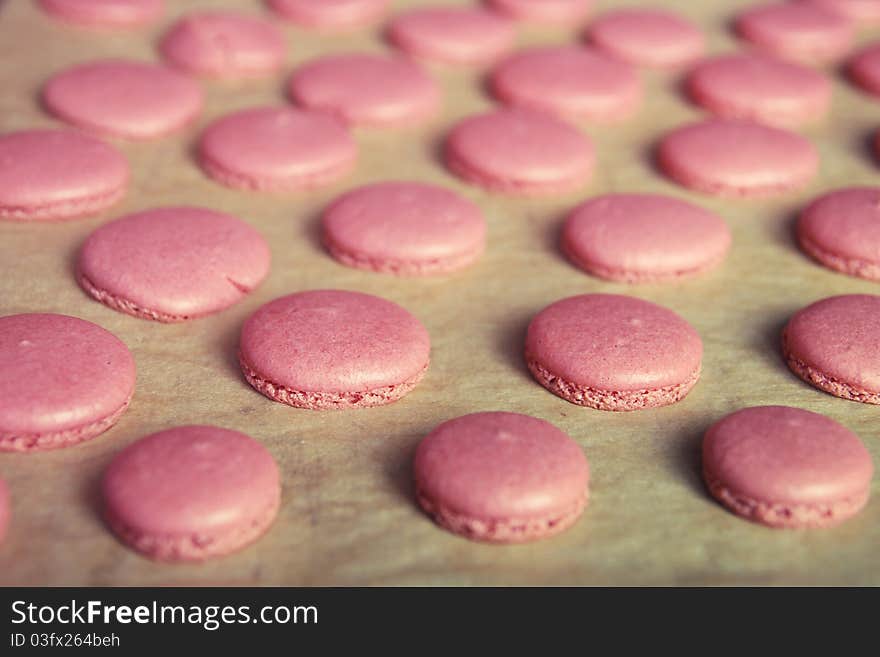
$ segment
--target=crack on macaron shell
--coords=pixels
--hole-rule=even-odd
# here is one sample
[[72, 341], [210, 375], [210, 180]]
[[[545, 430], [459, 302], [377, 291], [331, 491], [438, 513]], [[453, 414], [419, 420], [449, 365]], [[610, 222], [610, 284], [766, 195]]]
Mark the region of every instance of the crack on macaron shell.
[[531, 354], [526, 353], [526, 362], [528, 368], [536, 380], [544, 387], [565, 400], [575, 404], [606, 411], [628, 411], [665, 406], [678, 402], [686, 396], [698, 381], [701, 371], [700, 366], [682, 382], [662, 387], [620, 391], [600, 389], [573, 383], [553, 374], [543, 366], [539, 364]]
[[818, 246], [815, 242], [804, 235], [799, 233], [798, 240], [802, 249], [816, 261], [832, 270], [852, 276], [874, 281], [880, 281], [880, 262], [871, 262], [855, 257], [844, 256], [837, 254]]
[[100, 193], [77, 199], [66, 200], [30, 206], [10, 206], [4, 205], [0, 201], [0, 220], [17, 221], [60, 221], [74, 219], [89, 215], [96, 214], [110, 207], [122, 199], [126, 193], [127, 179], [120, 188], [109, 192]]
[[465, 268], [478, 260], [484, 251], [483, 247], [476, 250], [440, 258], [416, 259], [407, 259], [372, 256], [343, 248], [333, 242], [325, 235], [323, 240], [325, 247], [334, 259], [347, 266], [359, 269], [402, 276], [426, 276], [450, 273]]
[[256, 390], [271, 400], [299, 408], [316, 410], [362, 408], [380, 406], [397, 401], [413, 390], [426, 374], [430, 361], [426, 362], [422, 369], [414, 376], [399, 383], [367, 390], [351, 392], [333, 391], [313, 391], [295, 390], [272, 382], [259, 375], [244, 359], [243, 355], [239, 352], [239, 363], [247, 382]]

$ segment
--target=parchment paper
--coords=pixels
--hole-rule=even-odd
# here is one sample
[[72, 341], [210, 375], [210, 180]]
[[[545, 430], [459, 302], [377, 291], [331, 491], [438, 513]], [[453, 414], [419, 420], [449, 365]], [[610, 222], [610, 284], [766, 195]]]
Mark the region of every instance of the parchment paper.
[[[822, 174], [807, 190], [770, 201], [719, 200], [689, 193], [662, 179], [651, 166], [650, 148], [666, 130], [702, 115], [680, 97], [678, 74], [646, 74], [647, 104], [636, 119], [614, 127], [582, 126], [596, 141], [599, 167], [592, 183], [567, 196], [528, 200], [492, 195], [458, 182], [437, 162], [438, 141], [456, 118], [490, 107], [478, 71], [432, 68], [445, 90], [445, 111], [432, 125], [418, 130], [358, 130], [361, 159], [356, 173], [331, 188], [307, 194], [260, 194], [230, 191], [208, 180], [191, 161], [190, 147], [207, 121], [239, 108], [284, 101], [283, 82], [296, 64], [321, 53], [386, 49], [378, 29], [349, 36], [319, 36], [284, 25], [290, 44], [285, 76], [240, 83], [206, 82], [207, 106], [202, 120], [181, 135], [144, 143], [118, 143], [133, 165], [133, 185], [124, 202], [97, 217], [50, 225], [0, 223], [0, 314], [53, 310], [97, 322], [124, 340], [137, 358], [138, 378], [134, 402], [115, 428], [90, 443], [54, 452], [0, 455], [0, 473], [11, 489], [14, 520], [0, 552], [0, 585], [176, 585], [654, 584], [880, 584], [880, 478], [875, 478], [872, 501], [859, 517], [826, 531], [774, 531], [736, 518], [707, 496], [698, 473], [701, 432], [722, 415], [750, 404], [787, 404], [826, 414], [856, 431], [880, 465], [880, 408], [837, 399], [802, 383], [785, 368], [778, 349], [779, 330], [791, 313], [816, 299], [843, 293], [880, 293], [879, 285], [832, 273], [800, 254], [792, 238], [792, 218], [811, 197], [837, 186], [880, 183], [866, 140], [880, 125], [880, 102], [858, 93], [837, 75], [832, 118], [806, 131], [822, 152]], [[120, 545], [99, 518], [98, 478], [114, 454], [144, 434], [187, 423], [210, 423], [243, 431], [265, 443], [284, 473], [283, 505], [275, 526], [261, 541], [237, 555], [199, 565], [162, 565], [144, 559]], [[574, 528], [559, 537], [518, 547], [472, 543], [437, 528], [415, 505], [411, 488], [411, 459], [416, 443], [439, 422], [469, 412], [497, 409], [522, 412], [546, 419], [569, 433], [584, 448], [592, 467], [591, 505]], [[285, 293], [313, 288], [342, 288], [377, 294], [404, 305], [425, 323], [433, 340], [432, 362], [427, 377], [408, 398], [386, 407], [348, 412], [312, 412], [271, 402], [247, 386], [234, 361], [242, 321], [261, 304]], [[273, 265], [268, 281], [240, 304], [214, 317], [166, 326], [117, 313], [88, 298], [76, 284], [71, 271], [78, 246], [94, 228], [121, 214], [163, 204], [197, 204], [237, 214], [260, 229], [272, 245]], [[576, 407], [547, 392], [530, 378], [520, 355], [524, 331], [530, 316], [557, 299], [584, 292], [627, 293], [670, 307], [693, 323], [705, 342], [703, 377], [685, 401], [667, 408], [619, 414]], [[444, 184], [480, 204], [489, 222], [489, 249], [477, 266], [449, 277], [404, 280], [336, 265], [319, 246], [316, 221], [326, 203], [344, 190], [367, 182], [403, 178]], [[714, 273], [683, 284], [631, 286], [601, 282], [570, 266], [556, 248], [559, 225], [567, 210], [589, 196], [611, 191], [663, 192], [695, 201], [725, 217], [735, 236], [727, 263]], [[49, 74], [75, 63], [112, 55], [152, 60], [157, 36], [179, 15], [202, 6], [263, 11], [257, 0], [168, 1], [169, 15], [155, 28], [127, 33], [99, 33], [54, 25], [27, 0], [8, 0], [0, 11], [0, 131], [58, 125], [39, 109], [36, 93]], [[712, 53], [733, 49], [728, 18], [749, 2], [643, 2], [678, 9], [706, 28]], [[520, 29], [520, 44], [573, 42], [578, 29]], [[880, 38], [880, 32], [860, 31], [860, 41]], [[395, 2], [398, 9], [430, 2]], [[616, 4], [597, 1], [597, 12]]]

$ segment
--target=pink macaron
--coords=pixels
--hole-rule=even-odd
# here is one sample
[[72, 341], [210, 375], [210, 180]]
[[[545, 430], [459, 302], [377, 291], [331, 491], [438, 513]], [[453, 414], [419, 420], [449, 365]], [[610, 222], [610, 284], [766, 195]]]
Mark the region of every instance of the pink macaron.
[[456, 65], [479, 65], [492, 62], [512, 49], [516, 36], [514, 25], [510, 20], [494, 12], [478, 7], [452, 7], [430, 6], [410, 10], [397, 14], [389, 25], [387, 32], [389, 41], [404, 53], [427, 61]]
[[772, 527], [793, 528], [827, 527], [835, 525], [857, 514], [867, 503], [873, 471], [871, 456], [857, 436], [845, 427], [825, 416], [801, 409], [781, 406], [763, 406], [743, 409], [726, 416], [709, 428], [703, 440], [702, 455], [704, 477], [711, 494], [734, 513], [746, 519]]
[[410, 392], [426, 374], [430, 355], [430, 340], [427, 331], [418, 319], [398, 305], [381, 298], [356, 292], [333, 290], [317, 290], [291, 294], [265, 304], [246, 321], [241, 332], [239, 358], [244, 377], [258, 391], [270, 399], [296, 407], [312, 409], [340, 409], [376, 406], [394, 402]]
[[813, 122], [825, 116], [830, 108], [832, 87], [828, 77], [813, 69], [768, 55], [756, 52], [722, 55], [701, 61], [689, 74], [686, 83], [687, 92], [692, 100], [716, 115], [727, 118], [747, 119], [784, 127]]
[[847, 64], [847, 71], [849, 78], [865, 91], [876, 96], [880, 96], [880, 44], [875, 43], [858, 52]]
[[800, 0], [803, 2], [817, 6], [837, 14], [854, 22], [858, 25], [875, 25], [880, 24], [880, 3], [876, 0]]
[[280, 474], [272, 455], [259, 443], [245, 434], [212, 426], [181, 426], [149, 435], [128, 446], [114, 458], [104, 475], [102, 489], [107, 523], [122, 542], [138, 552], [155, 560], [174, 562], [200, 561], [230, 554], [254, 542], [268, 530], [278, 513], [281, 496]]
[[541, 385], [571, 403], [608, 411], [627, 411], [670, 405], [683, 399], [697, 382], [700, 374], [703, 349], [699, 335], [687, 321], [668, 309], [634, 297], [605, 294], [585, 294], [561, 300], [545, 308], [533, 318], [529, 325], [525, 345], [525, 360], [530, 371]]
[[782, 335], [782, 351], [789, 368], [800, 378], [817, 388], [837, 397], [870, 404], [880, 404], [880, 296], [861, 294], [849, 294], [820, 300], [795, 313], [786, 326]]
[[715, 214], [692, 204], [670, 197], [653, 194], [609, 194], [594, 198], [582, 204], [568, 216], [562, 231], [561, 248], [572, 262], [589, 273], [604, 279], [629, 283], [666, 282], [690, 278], [718, 266], [730, 250], [731, 234], [725, 222]]
[[47, 81], [42, 91], [42, 102], [52, 114], [73, 125], [102, 135], [135, 139], [147, 139], [164, 136], [179, 130], [193, 121], [203, 109], [203, 94], [198, 84], [190, 78], [162, 65], [136, 61], [112, 59], [80, 64], [56, 74]]
[[608, 12], [600, 16], [590, 25], [587, 35], [590, 42], [599, 49], [634, 65], [665, 69], [676, 68], [691, 63], [700, 57], [705, 49], [705, 38], [703, 32], [695, 25], [672, 11], [657, 9], [627, 8]]
[[10, 499], [8, 488], [4, 481], [0, 478], [0, 544], [1, 546], [7, 534], [10, 523], [11, 516]]
[[86, 292], [109, 307], [134, 316], [164, 322], [182, 321], [218, 312], [236, 303], [262, 282], [269, 270], [270, 252], [267, 243], [257, 231], [236, 217], [216, 211], [193, 207], [166, 207], [131, 214], [101, 226], [88, 237], [80, 252], [77, 264], [77, 279]]
[[784, 2], [756, 6], [746, 10], [737, 16], [735, 23], [736, 32], [740, 37], [763, 50], [781, 57], [809, 64], [832, 62], [844, 56], [852, 46], [854, 38], [854, 29], [851, 21], [837, 13], [827, 10], [818, 5], [801, 2]]
[[306, 111], [283, 107], [259, 107], [240, 111], [218, 119], [205, 129], [198, 146], [198, 160], [203, 169], [211, 178], [228, 187], [260, 191], [295, 191], [327, 185], [343, 177], [353, 169], [357, 156], [357, 146], [347, 129], [336, 119], [323, 113]]
[[164, 0], [39, 0], [39, 6], [50, 16], [61, 21], [79, 26], [106, 28], [134, 28], [149, 24], [157, 20], [164, 12]]
[[490, 112], [466, 118], [453, 127], [445, 140], [444, 157], [447, 167], [454, 173], [465, 180], [493, 191], [517, 195], [546, 195], [572, 191], [586, 184], [592, 175], [594, 164], [594, 151], [591, 141], [574, 127], [545, 113], [519, 108], [512, 108]]
[[174, 24], [160, 41], [159, 49], [166, 62], [186, 72], [201, 76], [231, 79], [269, 75], [279, 70], [284, 63], [286, 52], [286, 41], [283, 33], [272, 21], [256, 16], [243, 13], [218, 11], [205, 11], [187, 15]]
[[544, 420], [516, 413], [502, 412], [480, 412], [452, 419], [436, 427], [418, 446], [414, 462], [414, 475], [419, 505], [441, 526], [455, 534], [474, 540], [495, 543], [518, 543], [549, 537], [568, 529], [582, 513], [588, 501], [589, 465], [580, 446], [559, 429]]
[[367, 27], [379, 21], [387, 11], [391, 0], [267, 0], [268, 6], [281, 18], [306, 28], [323, 32], [343, 32]]
[[815, 177], [819, 166], [818, 152], [811, 142], [801, 136], [785, 130], [744, 120], [728, 119], [710, 119], [678, 128], [663, 138], [658, 149], [657, 157], [659, 166], [667, 176], [686, 187], [711, 195], [731, 197], [768, 197], [804, 187]]
[[324, 56], [306, 63], [295, 71], [288, 84], [288, 93], [295, 103], [307, 109], [326, 112], [350, 124], [377, 127], [393, 127], [417, 125], [434, 117], [440, 109], [440, 89], [434, 79], [413, 62], [405, 58], [371, 54], [340, 54]]
[[820, 263], [833, 270], [870, 280], [880, 281], [880, 187], [855, 187], [837, 190], [824, 195], [812, 202], [800, 215], [797, 225], [797, 236], [802, 249]]
[[112, 427], [130, 404], [135, 384], [135, 363], [127, 347], [115, 336], [99, 326], [84, 320], [59, 314], [22, 314], [0, 317], [0, 451], [30, 452], [65, 447], [92, 439]]
[[45, 221], [69, 219], [101, 212], [121, 200], [125, 193], [129, 182], [129, 166], [125, 157], [113, 147], [97, 139], [73, 130], [29, 130], [0, 135], [0, 161], [5, 163], [0, 169], [0, 220], [27, 221]]
[[478, 259], [484, 250], [486, 239], [486, 222], [480, 209], [473, 203], [442, 187], [414, 182], [383, 182], [358, 188], [347, 193], [332, 203], [322, 215], [323, 242], [330, 253], [338, 262], [356, 268], [405, 276], [445, 274], [467, 267]]
[[506, 104], [548, 112], [563, 118], [604, 123], [619, 122], [632, 116], [640, 106], [642, 99], [642, 84], [634, 69], [614, 57], [589, 48], [577, 46], [549, 46], [520, 51], [501, 62], [492, 73], [489, 85], [494, 96]]
[[592, 6], [592, 0], [486, 0], [488, 6], [503, 14], [520, 21], [551, 25], [562, 25], [582, 22], [588, 14]]

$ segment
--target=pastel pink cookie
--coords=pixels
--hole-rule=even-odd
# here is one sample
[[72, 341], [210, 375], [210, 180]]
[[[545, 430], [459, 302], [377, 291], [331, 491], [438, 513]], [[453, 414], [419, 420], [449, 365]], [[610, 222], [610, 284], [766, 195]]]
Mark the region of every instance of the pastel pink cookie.
[[701, 56], [705, 49], [705, 38], [700, 28], [673, 12], [664, 10], [644, 9], [621, 9], [604, 13], [589, 26], [588, 38], [596, 47], [634, 65], [661, 68], [673, 68], [688, 64]]
[[852, 294], [827, 298], [814, 303], [799, 311], [792, 317], [782, 333], [783, 354], [791, 370], [803, 380], [824, 391], [841, 398], [872, 404], [880, 404], [880, 296]]
[[484, 252], [486, 237], [486, 223], [481, 211], [476, 205], [441, 187], [416, 182], [384, 182], [359, 188], [349, 192], [334, 202], [325, 212], [322, 219], [324, 243], [332, 256], [344, 264], [357, 268], [400, 275], [427, 275], [448, 273], [471, 265]]
[[419, 443], [414, 462], [414, 474], [419, 505], [442, 527], [465, 538], [492, 543], [518, 543], [540, 539], [560, 533], [575, 523], [588, 502], [589, 465], [580, 446], [558, 428], [543, 420], [521, 414], [505, 412], [482, 412], [459, 417], [441, 424]]
[[861, 187], [841, 189], [822, 196], [809, 205], [800, 215], [797, 226], [798, 240], [803, 250], [822, 264], [836, 271], [867, 279], [880, 281], [880, 188]]
[[103, 60], [76, 66], [55, 75], [46, 83], [42, 91], [43, 103], [52, 114], [73, 125], [104, 135], [135, 139], [147, 139], [163, 136], [179, 130], [194, 120], [200, 114], [203, 104], [203, 93], [195, 81], [165, 66], [143, 62], [120, 60]]
[[212, 426], [181, 426], [149, 435], [130, 445], [116, 456], [105, 473], [102, 484], [106, 521], [120, 540], [133, 549], [153, 559], [172, 562], [199, 561], [232, 553], [254, 542], [268, 530], [279, 511], [281, 491], [279, 470], [271, 454], [259, 443], [245, 434]]
[[592, 0], [487, 0], [489, 6], [510, 17], [520, 20], [543, 24], [567, 24], [581, 22], [588, 14], [592, 4]]
[[548, 306], [533, 318], [528, 328], [525, 346], [525, 360], [535, 379], [550, 391], [572, 403], [602, 410], [625, 411], [669, 405], [683, 399], [699, 379], [703, 349], [700, 337], [689, 323], [670, 310], [633, 297], [603, 294], [587, 294], [564, 299]]
[[385, 299], [361, 293], [335, 290], [319, 290], [298, 293], [279, 298], [261, 307], [245, 322], [240, 339], [240, 362], [245, 377], [254, 388], [271, 399], [300, 408], [319, 409], [338, 409], [384, 405], [400, 399], [414, 388], [426, 373], [429, 363], [430, 339], [424, 326], [405, 309]]
[[349, 173], [354, 166], [357, 156], [357, 146], [346, 128], [334, 118], [321, 113], [278, 107], [263, 107], [240, 111], [219, 119], [207, 127], [201, 138], [198, 148], [199, 163], [208, 175], [224, 185], [235, 188], [265, 191], [289, 191], [313, 188], [332, 183]]
[[368, 26], [378, 21], [387, 11], [389, 0], [267, 0], [267, 4], [280, 17], [304, 27], [330, 32], [351, 30]]
[[876, 0], [801, 0], [808, 3], [838, 14], [859, 24], [870, 25], [877, 25], [880, 21], [880, 3]]
[[388, 29], [389, 40], [403, 52], [422, 59], [449, 64], [481, 64], [494, 61], [513, 47], [516, 35], [513, 24], [506, 18], [488, 10], [474, 7], [442, 7], [438, 6], [414, 9], [398, 14], [391, 22]]
[[154, 22], [164, 11], [164, 0], [39, 0], [40, 7], [53, 18], [81, 26], [121, 28], [137, 27]]
[[792, 126], [815, 121], [827, 115], [831, 100], [831, 82], [825, 75], [804, 66], [755, 52], [724, 55], [702, 61], [690, 72], [686, 83], [688, 95], [697, 103], [715, 114], [723, 117], [748, 119], [773, 125]]
[[762, 5], [746, 10], [737, 17], [735, 24], [737, 34], [754, 45], [775, 55], [809, 64], [835, 61], [845, 55], [852, 46], [854, 35], [853, 25], [848, 19], [819, 6], [802, 2], [790, 2]]
[[305, 108], [327, 112], [351, 124], [377, 127], [414, 125], [433, 117], [440, 108], [440, 90], [435, 81], [415, 63], [403, 58], [369, 54], [344, 54], [325, 56], [308, 62], [299, 68], [291, 77], [288, 88], [290, 97], [298, 104]]
[[572, 126], [547, 114], [524, 109], [506, 109], [473, 116], [460, 121], [448, 135], [444, 148], [445, 161], [450, 170], [465, 180], [494, 191], [522, 195], [536, 195], [560, 193], [579, 188], [590, 179], [594, 165], [594, 149], [589, 139]]
[[872, 458], [857, 436], [840, 424], [820, 414], [785, 406], [765, 406], [748, 408], [732, 413], [714, 424], [705, 434], [702, 452], [704, 478], [712, 495], [738, 516], [772, 527], [793, 528], [824, 527], [835, 525], [857, 514], [868, 500], [873, 469]]
[[73, 130], [30, 130], [0, 135], [0, 220], [29, 221], [61, 220], [97, 213], [113, 205], [124, 196], [129, 180], [129, 165], [124, 156], [114, 148], [97, 139]]
[[236, 78], [266, 75], [275, 72], [283, 65], [286, 53], [285, 35], [269, 20], [243, 13], [215, 11], [206, 11], [187, 15], [174, 24], [162, 39], [159, 48], [162, 55], [168, 63], [193, 74], [222, 78]]
[[847, 68], [848, 75], [856, 84], [864, 90], [872, 94], [880, 96], [880, 44], [874, 44], [864, 49], [855, 55], [849, 62]]
[[64, 447], [91, 439], [113, 426], [128, 406], [134, 390], [135, 366], [131, 353], [119, 339], [101, 327], [81, 319], [58, 314], [23, 314], [0, 317], [0, 451], [28, 452]]
[[506, 104], [548, 112], [564, 118], [582, 119], [599, 122], [617, 122], [630, 117], [640, 106], [642, 98], [642, 84], [634, 70], [627, 64], [595, 50], [577, 46], [557, 46], [536, 48], [519, 52], [500, 63], [491, 76], [491, 88], [493, 95]]
[[817, 174], [819, 163], [818, 151], [806, 138], [784, 130], [744, 120], [726, 119], [711, 119], [677, 128], [663, 139], [658, 150], [658, 164], [668, 176], [686, 187], [708, 194], [731, 197], [767, 197], [803, 187]]
[[11, 513], [8, 489], [4, 481], [0, 478], [0, 545], [5, 538], [10, 522]]
[[605, 279], [633, 283], [674, 281], [702, 273], [720, 264], [730, 248], [731, 234], [725, 222], [715, 214], [694, 205], [666, 196], [642, 194], [611, 194], [591, 199], [574, 210], [565, 222], [561, 242], [562, 249], [573, 263], [590, 273]]
[[165, 322], [182, 321], [218, 312], [238, 302], [265, 278], [269, 271], [270, 255], [268, 246], [260, 234], [246, 223], [228, 214], [194, 207], [168, 207], [131, 214], [104, 225], [91, 234], [81, 249], [77, 265], [77, 278], [84, 290], [99, 301], [116, 310], [142, 318]]

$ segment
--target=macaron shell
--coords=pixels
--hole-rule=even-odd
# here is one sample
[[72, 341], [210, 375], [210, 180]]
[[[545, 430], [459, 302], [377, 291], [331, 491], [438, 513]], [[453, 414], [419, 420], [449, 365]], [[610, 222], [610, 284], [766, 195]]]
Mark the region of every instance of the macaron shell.
[[328, 32], [347, 31], [368, 26], [378, 21], [387, 11], [390, 0], [268, 0], [267, 5], [280, 17], [308, 28]]
[[154, 22], [164, 13], [165, 5], [163, 0], [39, 0], [40, 7], [52, 17], [73, 24], [90, 27], [128, 28], [141, 26]]
[[589, 468], [587, 460], [578, 444], [550, 423], [521, 414], [501, 412], [484, 412], [464, 416], [442, 423], [420, 443], [415, 456], [414, 469], [419, 502], [440, 524], [457, 533], [473, 539], [494, 542], [516, 542], [537, 539], [557, 533], [571, 525], [585, 506], [588, 498]]
[[257, 231], [242, 221], [228, 214], [194, 207], [168, 207], [131, 214], [104, 225], [91, 234], [81, 249], [77, 265], [77, 274], [81, 284], [92, 296], [118, 310], [141, 317], [161, 321], [180, 321], [220, 311], [239, 301], [267, 276], [271, 257], [267, 243]]
[[8, 488], [4, 481], [0, 478], [0, 544], [1, 546], [7, 534], [11, 516], [10, 499]]
[[119, 339], [101, 327], [81, 319], [55, 314], [23, 314], [0, 317], [0, 451], [31, 451], [65, 446], [89, 439], [109, 428], [129, 404], [135, 386], [135, 365], [131, 353]]
[[875, 95], [880, 96], [880, 43], [867, 47], [855, 55], [848, 63], [847, 70], [849, 77], [863, 90]]
[[803, 2], [817, 6], [856, 22], [859, 26], [863, 25], [867, 26], [880, 24], [880, 4], [875, 0], [800, 0]]
[[660, 68], [675, 68], [689, 63], [700, 57], [705, 49], [705, 38], [700, 29], [674, 12], [649, 9], [621, 9], [604, 13], [589, 26], [588, 38], [594, 46], [633, 65]]
[[195, 119], [202, 110], [203, 95], [198, 83], [164, 66], [143, 62], [120, 60], [103, 60], [79, 65], [58, 73], [48, 80], [42, 91], [43, 102], [52, 114], [71, 124], [104, 135], [136, 139], [146, 139], [158, 137], [177, 131]]
[[172, 561], [195, 560], [227, 554], [253, 541], [267, 529], [274, 519], [280, 504], [280, 475], [274, 459], [262, 445], [242, 433], [210, 426], [183, 426], [155, 433], [134, 443], [118, 454], [105, 473], [102, 489], [108, 523], [131, 546], [153, 558]]
[[590, 11], [592, 4], [591, 0], [487, 0], [488, 5], [501, 13], [516, 19], [541, 24], [565, 24], [582, 21]]
[[31, 130], [0, 135], [0, 220], [31, 221], [43, 221], [67, 219], [99, 212], [111, 206], [123, 197], [129, 181], [129, 165], [124, 156], [114, 148], [90, 136], [71, 130]]

